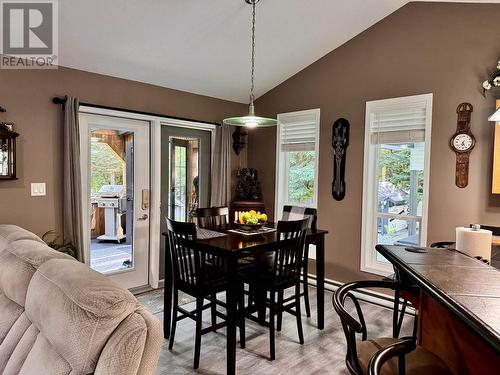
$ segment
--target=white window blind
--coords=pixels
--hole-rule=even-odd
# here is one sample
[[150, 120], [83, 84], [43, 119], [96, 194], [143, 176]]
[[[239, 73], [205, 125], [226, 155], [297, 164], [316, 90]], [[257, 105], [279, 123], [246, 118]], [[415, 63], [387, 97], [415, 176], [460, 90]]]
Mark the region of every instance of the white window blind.
[[369, 114], [370, 122], [370, 130], [371, 136], [370, 140], [372, 144], [382, 144], [404, 142], [423, 142], [425, 139], [425, 132], [427, 117], [427, 101], [416, 101], [408, 105], [401, 105], [401, 103], [397, 103], [393, 105], [381, 106], [375, 109]]
[[319, 123], [318, 118], [320, 114], [315, 111], [307, 111], [307, 113], [293, 113], [281, 115], [279, 117], [279, 139], [280, 149], [282, 152], [295, 151], [314, 151], [317, 139]]

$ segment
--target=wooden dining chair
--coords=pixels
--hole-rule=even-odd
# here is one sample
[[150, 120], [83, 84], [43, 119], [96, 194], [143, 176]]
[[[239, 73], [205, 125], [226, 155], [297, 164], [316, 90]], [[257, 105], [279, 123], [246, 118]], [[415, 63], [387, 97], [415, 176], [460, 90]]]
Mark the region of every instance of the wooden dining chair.
[[197, 211], [198, 226], [201, 228], [210, 229], [214, 229], [219, 226], [229, 224], [229, 207], [212, 207], [210, 208], [198, 208]]
[[[263, 322], [263, 318], [254, 316], [253, 313], [260, 311], [261, 307], [257, 298], [249, 299], [249, 304], [246, 309], [246, 317], [257, 322], [268, 326], [270, 335], [270, 359], [275, 360], [275, 322], [285, 311], [296, 317], [297, 327], [300, 345], [304, 343], [301, 317], [300, 296], [300, 279], [306, 228], [306, 219], [296, 221], [279, 221], [277, 225], [277, 235], [278, 241], [272, 251], [272, 258], [265, 258], [269, 261], [264, 261], [249, 269], [243, 269], [240, 273], [241, 279], [248, 284], [250, 291], [258, 291], [265, 294], [269, 293], [269, 298], [264, 297], [264, 308], [269, 307], [269, 320]], [[294, 295], [286, 299], [283, 298], [284, 291], [289, 288], [295, 288]]]
[[[197, 209], [197, 214], [198, 226], [201, 228], [213, 230], [220, 226], [229, 224], [229, 207], [212, 207], [210, 208], [201, 208]], [[248, 267], [254, 265], [255, 259], [250, 255], [243, 258], [238, 258], [238, 266], [243, 267]]]
[[[347, 344], [346, 359], [346, 367], [352, 375], [397, 375], [436, 374], [451, 375], [450, 371], [440, 358], [428, 350], [416, 345], [416, 317], [414, 323], [413, 336], [400, 338], [399, 333], [393, 326], [392, 337], [382, 337], [368, 339], [367, 327], [361, 305], [354, 294], [361, 289], [381, 288], [394, 291], [398, 297], [403, 292], [413, 293], [412, 289], [403, 284], [387, 280], [367, 280], [348, 283], [340, 287], [333, 295], [332, 302], [334, 308], [340, 318]], [[400, 302], [399, 298], [394, 298], [393, 321], [400, 321], [399, 314], [404, 315], [398, 308]], [[351, 301], [353, 307], [348, 310], [346, 306], [347, 299]], [[356, 317], [348, 311], [355, 312]]]
[[[201, 336], [207, 333], [215, 331], [227, 325], [227, 316], [217, 311], [217, 305], [225, 307], [225, 303], [217, 300], [217, 293], [227, 291], [229, 283], [226, 273], [227, 267], [226, 258], [221, 257], [202, 246], [197, 240], [195, 223], [178, 222], [167, 219], [168, 251], [166, 255], [169, 259], [170, 271], [173, 278], [173, 300], [172, 325], [169, 343], [169, 350], [172, 350], [175, 338], [177, 322], [185, 318], [191, 318], [196, 322], [194, 364], [194, 370], [199, 367], [201, 343]], [[179, 290], [196, 298], [196, 310], [190, 311], [178, 306], [178, 300]], [[238, 300], [239, 309], [240, 345], [245, 348], [244, 318], [243, 314], [244, 304], [242, 292]], [[211, 308], [211, 326], [202, 329], [202, 315], [204, 310]], [[217, 317], [222, 318], [223, 322], [217, 323]], [[208, 300], [210, 302], [204, 305], [204, 300]]]
[[[305, 219], [307, 220], [307, 228], [310, 228], [314, 233], [317, 229], [317, 209], [313, 208], [296, 206], [286, 205], [283, 208], [282, 221]], [[309, 246], [305, 246], [302, 267], [302, 276], [301, 280], [303, 285], [303, 291], [301, 294], [304, 298], [306, 316], [309, 318], [311, 317], [309, 297], [308, 269], [309, 261]], [[282, 327], [278, 324], [278, 332]]]

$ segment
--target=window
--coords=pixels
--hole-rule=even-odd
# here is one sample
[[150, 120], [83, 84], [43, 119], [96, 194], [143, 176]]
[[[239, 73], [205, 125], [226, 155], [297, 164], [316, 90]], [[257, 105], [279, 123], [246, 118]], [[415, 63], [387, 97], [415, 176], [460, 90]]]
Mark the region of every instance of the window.
[[275, 220], [281, 219], [281, 215], [284, 205], [306, 206], [316, 208], [317, 206], [319, 138], [319, 129], [320, 109], [309, 110], [282, 114], [278, 114], [277, 141], [276, 199]]
[[425, 245], [427, 237], [427, 213], [432, 107], [432, 94], [414, 96], [367, 102], [366, 109], [364, 157], [363, 208], [361, 270], [382, 275], [392, 274], [392, 267], [386, 259], [376, 252], [375, 244], [416, 246]]

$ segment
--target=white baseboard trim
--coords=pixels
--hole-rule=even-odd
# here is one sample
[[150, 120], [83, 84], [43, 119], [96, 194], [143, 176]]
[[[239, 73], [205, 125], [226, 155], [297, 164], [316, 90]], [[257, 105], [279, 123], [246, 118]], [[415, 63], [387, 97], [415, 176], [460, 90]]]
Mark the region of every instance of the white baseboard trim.
[[[394, 297], [378, 292], [368, 289], [363, 288], [353, 293], [357, 299], [361, 300], [365, 302], [373, 304], [393, 310], [394, 306]], [[325, 278], [325, 289], [333, 293], [340, 287], [345, 284], [344, 283], [331, 279]], [[312, 274], [308, 274], [309, 285], [316, 286], [316, 275]], [[415, 312], [414, 308], [407, 306], [405, 312], [410, 315], [415, 315]], [[399, 305], [400, 312], [402, 307], [402, 304]]]

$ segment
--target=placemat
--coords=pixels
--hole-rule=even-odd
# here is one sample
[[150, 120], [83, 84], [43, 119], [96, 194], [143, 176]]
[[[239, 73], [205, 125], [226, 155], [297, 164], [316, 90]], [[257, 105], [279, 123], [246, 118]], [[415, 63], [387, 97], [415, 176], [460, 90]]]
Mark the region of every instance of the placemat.
[[197, 239], [201, 239], [202, 240], [226, 236], [227, 234], [210, 230], [202, 228], [197, 228]]
[[262, 228], [255, 231], [251, 231], [251, 232], [239, 229], [233, 229], [227, 231], [247, 236], [258, 235], [269, 233], [276, 231], [276, 229], [274, 228], [262, 227]]

